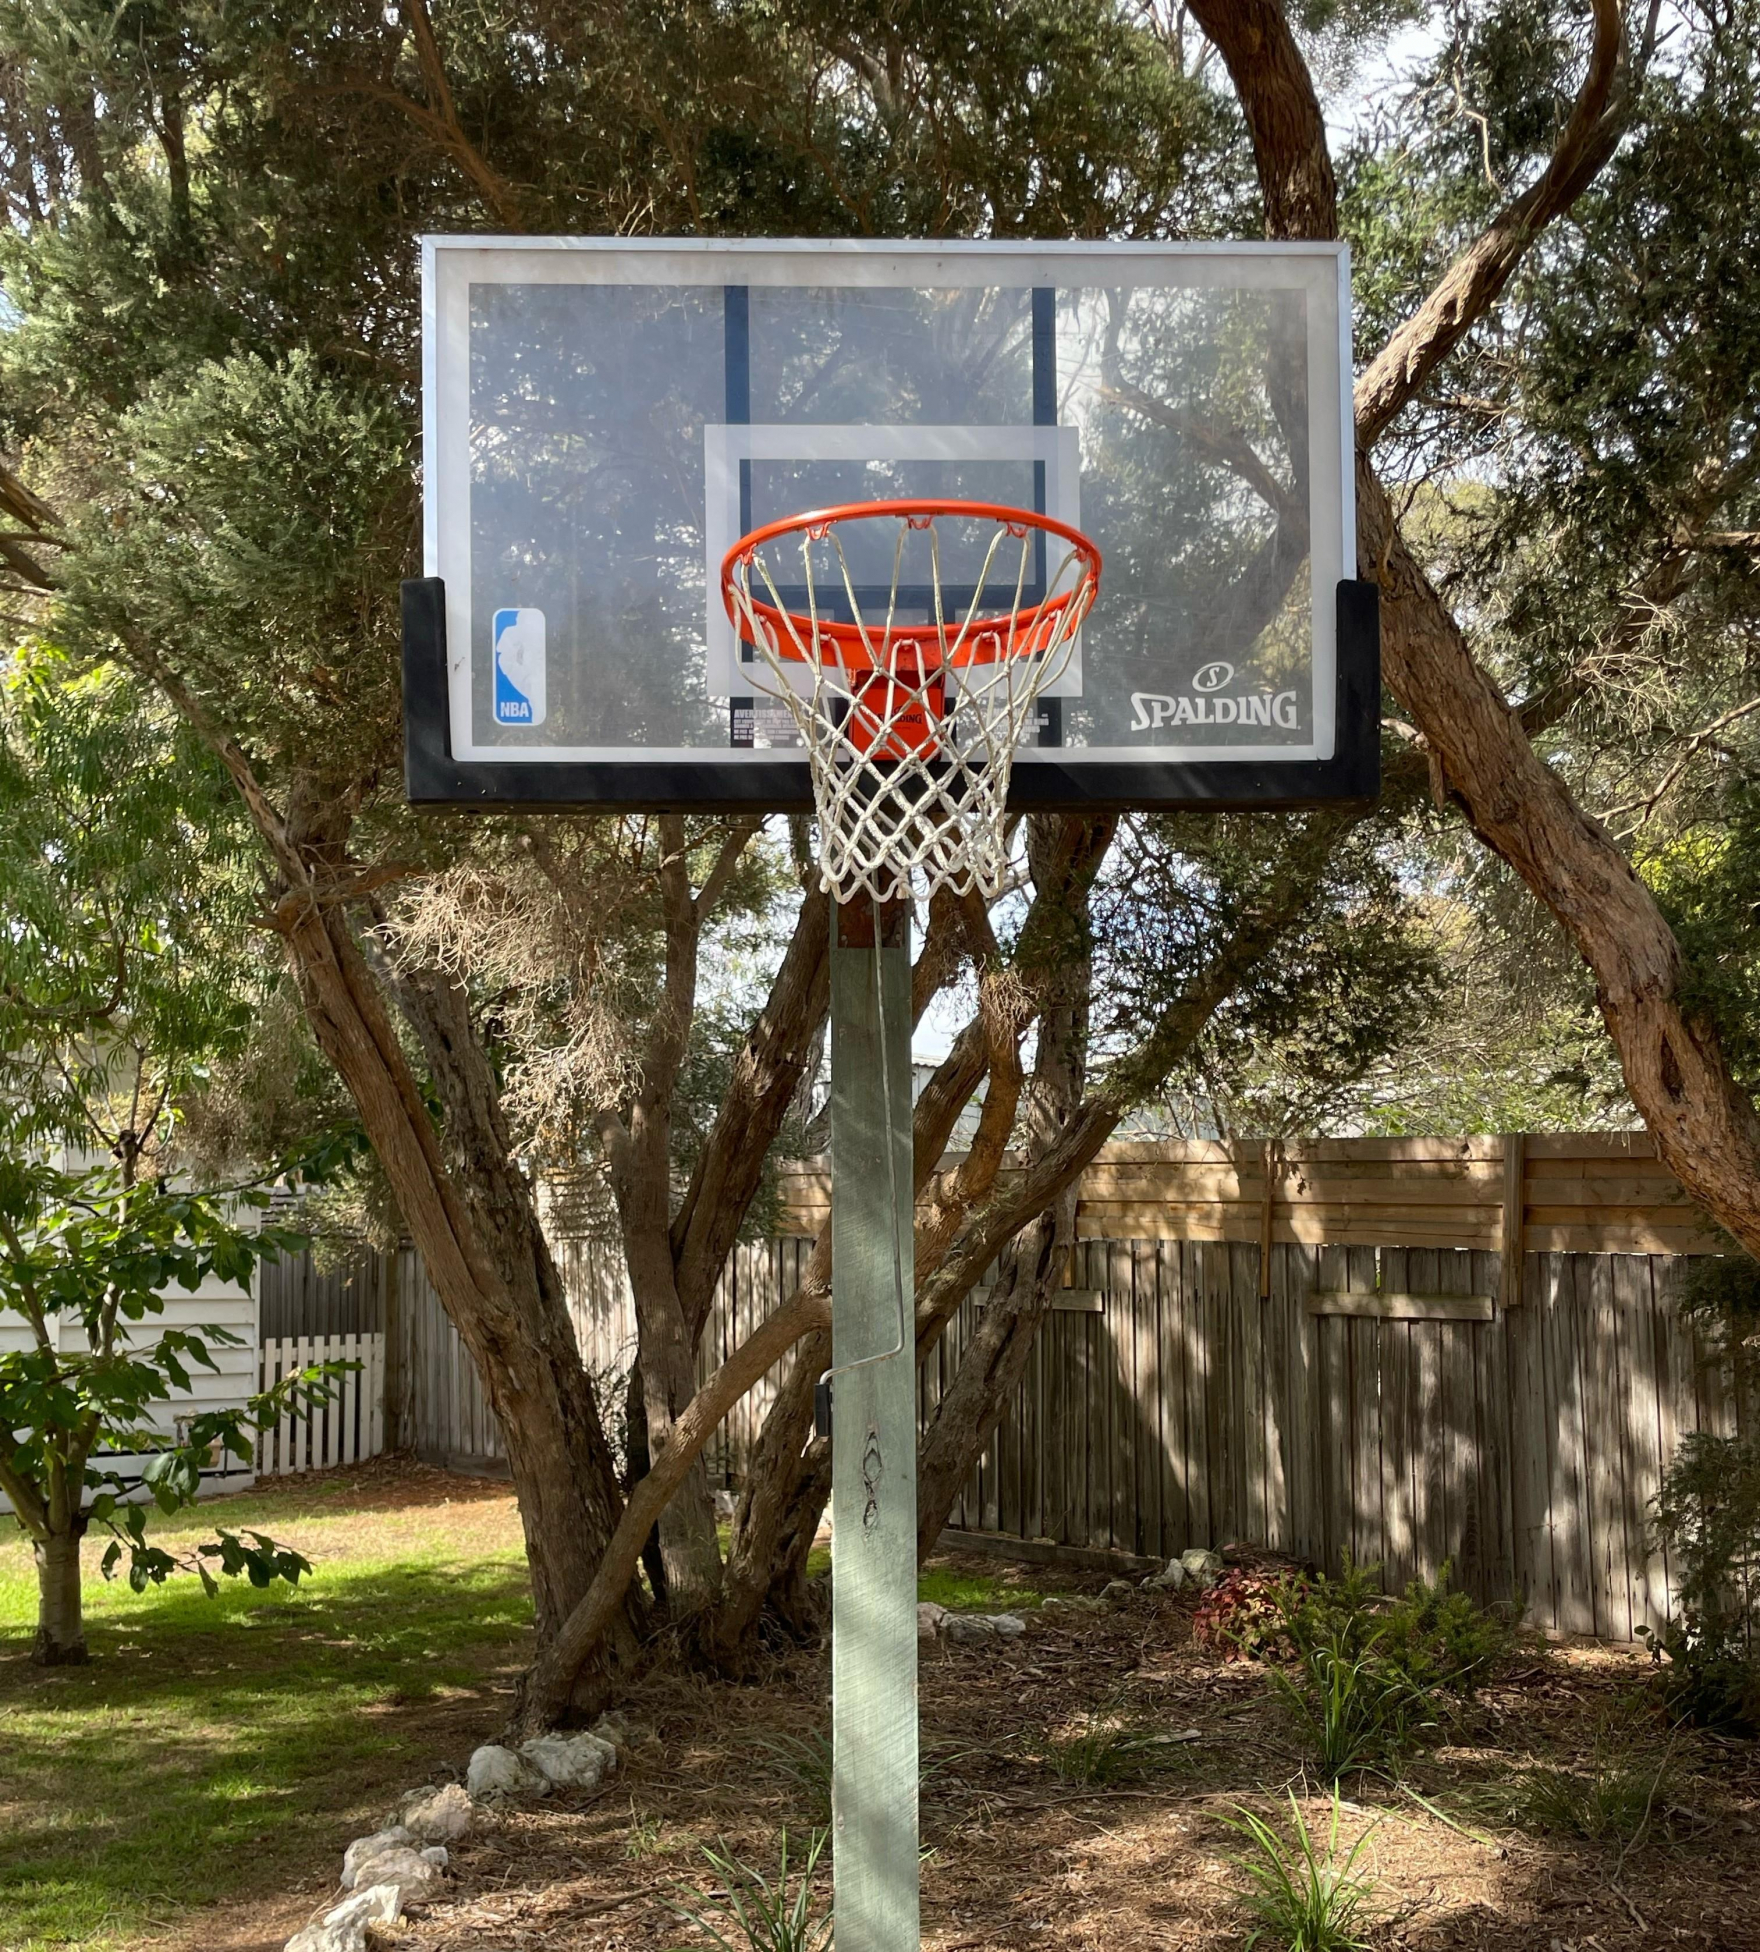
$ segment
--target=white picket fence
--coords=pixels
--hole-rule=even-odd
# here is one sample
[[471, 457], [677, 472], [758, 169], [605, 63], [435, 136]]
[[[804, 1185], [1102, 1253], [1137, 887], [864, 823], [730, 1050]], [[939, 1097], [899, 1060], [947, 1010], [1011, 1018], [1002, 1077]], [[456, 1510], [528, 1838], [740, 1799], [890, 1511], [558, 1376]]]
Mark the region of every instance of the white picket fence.
[[374, 1333], [279, 1338], [260, 1346], [260, 1387], [266, 1390], [283, 1377], [319, 1362], [342, 1360], [360, 1364], [343, 1378], [333, 1399], [308, 1411], [283, 1417], [276, 1426], [260, 1434], [256, 1467], [259, 1475], [277, 1475], [349, 1464], [379, 1454], [384, 1447], [385, 1336]]

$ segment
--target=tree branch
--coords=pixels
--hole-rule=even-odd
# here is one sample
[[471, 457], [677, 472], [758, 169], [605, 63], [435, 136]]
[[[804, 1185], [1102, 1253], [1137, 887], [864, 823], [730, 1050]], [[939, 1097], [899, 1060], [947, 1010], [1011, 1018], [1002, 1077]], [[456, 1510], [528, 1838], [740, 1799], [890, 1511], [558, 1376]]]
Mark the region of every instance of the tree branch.
[[514, 231], [524, 228], [518, 199], [510, 185], [493, 169], [464, 130], [458, 116], [425, 0], [401, 0], [401, 8], [413, 36], [425, 85], [433, 109], [432, 124], [437, 126], [444, 144], [485, 197], [503, 224]]
[[1420, 306], [1395, 332], [1355, 384], [1354, 405], [1359, 445], [1371, 449], [1389, 424], [1499, 296], [1535, 238], [1576, 200], [1612, 154], [1625, 119], [1631, 92], [1623, 86], [1626, 46], [1620, 0], [1593, 0], [1594, 31], [1587, 71], [1570, 117], [1545, 171], [1530, 188], [1509, 202], [1455, 260]]

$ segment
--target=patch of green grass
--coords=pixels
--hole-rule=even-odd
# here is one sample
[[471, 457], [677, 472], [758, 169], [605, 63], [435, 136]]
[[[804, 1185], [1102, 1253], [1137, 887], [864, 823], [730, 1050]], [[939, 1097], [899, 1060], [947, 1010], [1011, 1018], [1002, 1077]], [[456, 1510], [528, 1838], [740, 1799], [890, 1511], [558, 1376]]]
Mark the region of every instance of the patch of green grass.
[[1000, 1612], [1039, 1607], [1045, 1597], [1039, 1591], [1016, 1583], [1005, 1576], [992, 1576], [932, 1567], [920, 1572], [918, 1584], [919, 1601], [935, 1603], [954, 1611]]
[[[225, 1522], [270, 1528], [306, 1518], [315, 1573], [297, 1589], [227, 1585], [214, 1601], [183, 1579], [141, 1595], [91, 1576], [86, 1586], [90, 1666], [44, 1672], [27, 1661], [35, 1614], [34, 1566], [21, 1540], [0, 1542], [0, 1946], [15, 1952], [120, 1944], [180, 1911], [306, 1874], [462, 1741], [436, 1725], [449, 1701], [483, 1704], [477, 1726], [491, 1725], [498, 1706], [487, 1677], [517, 1661], [531, 1611], [523, 1558], [468, 1504], [354, 1512], [345, 1478], [226, 1500]], [[191, 1532], [212, 1524], [215, 1506], [182, 1518]]]

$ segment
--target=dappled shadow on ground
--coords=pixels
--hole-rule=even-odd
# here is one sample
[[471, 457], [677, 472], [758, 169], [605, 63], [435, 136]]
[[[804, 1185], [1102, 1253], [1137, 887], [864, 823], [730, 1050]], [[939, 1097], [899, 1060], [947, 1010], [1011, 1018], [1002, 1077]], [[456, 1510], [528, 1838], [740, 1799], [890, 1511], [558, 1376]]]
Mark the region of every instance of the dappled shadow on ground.
[[[1243, 1947], [1249, 1935], [1231, 1837], [1218, 1818], [1241, 1799], [1268, 1811], [1289, 1785], [1321, 1826], [1329, 1808], [1304, 1773], [1300, 1742], [1258, 1668], [1222, 1664], [1192, 1648], [1189, 1604], [1137, 1594], [1099, 1611], [1036, 1614], [1024, 1640], [924, 1650], [924, 1946], [934, 1952], [1166, 1952], [1175, 1947]], [[1675, 1944], [1748, 1952], [1760, 1947], [1752, 1868], [1760, 1835], [1760, 1764], [1751, 1748], [1665, 1734], [1629, 1701], [1644, 1679], [1635, 1660], [1597, 1650], [1538, 1652], [1393, 1780], [1353, 1778], [1340, 1824], [1345, 1843], [1369, 1828], [1377, 1947], [1615, 1952]], [[702, 1940], [671, 1911], [682, 1881], [712, 1887], [700, 1846], [723, 1837], [750, 1863], [773, 1872], [779, 1830], [800, 1841], [824, 1815], [825, 1660], [803, 1653], [746, 1687], [656, 1675], [628, 1705], [646, 1732], [622, 1774], [596, 1794], [487, 1818], [458, 1854], [455, 1893], [396, 1941], [433, 1952], [568, 1946], [572, 1952], [638, 1952]], [[1588, 1785], [1620, 1743], [1668, 1764], [1637, 1836], [1592, 1843], [1511, 1818], [1509, 1790], [1549, 1767]], [[1072, 1780], [1060, 1743], [1097, 1707], [1123, 1712], [1166, 1734], [1197, 1729], [1197, 1741], [1162, 1745], [1149, 1774], [1105, 1785]], [[1019, 1579], [1044, 1591], [1097, 1586], [1035, 1567]], [[994, 1589], [995, 1561], [963, 1568]]]
[[95, 1615], [90, 1666], [46, 1672], [30, 1667], [24, 1633], [0, 1638], [0, 1945], [133, 1941], [186, 1909], [251, 1893], [250, 1903], [220, 1919], [208, 1913], [190, 1943], [216, 1948], [282, 1942], [333, 1883], [338, 1852], [377, 1819], [391, 1786], [420, 1780], [500, 1727], [528, 1644], [530, 1605], [523, 1569], [499, 1560], [350, 1566], [332, 1561], [296, 1592], [229, 1587], [209, 1602], [190, 1581]]

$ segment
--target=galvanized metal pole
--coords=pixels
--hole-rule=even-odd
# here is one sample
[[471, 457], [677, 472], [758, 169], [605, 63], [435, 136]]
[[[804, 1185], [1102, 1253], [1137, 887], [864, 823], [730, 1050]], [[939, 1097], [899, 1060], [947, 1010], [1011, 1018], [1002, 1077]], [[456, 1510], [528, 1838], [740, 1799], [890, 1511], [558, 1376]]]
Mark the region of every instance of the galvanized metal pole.
[[919, 1952], [916, 1468], [909, 906], [858, 901], [838, 907], [831, 970], [831, 1083], [833, 1338], [833, 1847], [837, 1952]]

